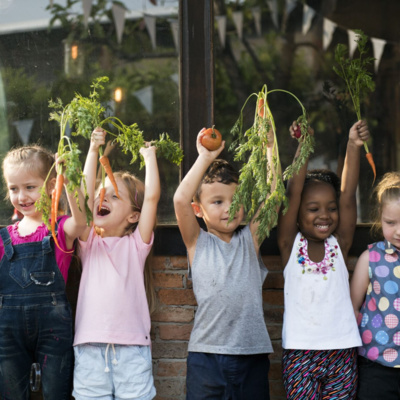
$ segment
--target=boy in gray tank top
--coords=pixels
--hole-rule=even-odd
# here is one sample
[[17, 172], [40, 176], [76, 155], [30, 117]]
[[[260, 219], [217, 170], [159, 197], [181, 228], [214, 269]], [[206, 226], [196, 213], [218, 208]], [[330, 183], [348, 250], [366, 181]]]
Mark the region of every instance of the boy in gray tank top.
[[[203, 129], [198, 134], [196, 145], [199, 155], [195, 163], [183, 179], [174, 196], [174, 204], [178, 225], [187, 250], [190, 267], [189, 276], [193, 281], [193, 288], [198, 306], [189, 343], [189, 353], [187, 361], [186, 400], [200, 400], [208, 398], [265, 400], [270, 398], [268, 378], [269, 364], [268, 354], [273, 352], [271, 342], [265, 325], [262, 303], [262, 286], [268, 272], [261, 259], [259, 251], [260, 243], [256, 233], [259, 223], [255, 221], [257, 213], [248, 225], [239, 230], [244, 214], [242, 208], [229, 223], [229, 210], [238, 181], [238, 173], [225, 161], [217, 158], [223, 149], [225, 142], [216, 150], [210, 151], [203, 147], [200, 140]], [[267, 149], [268, 163], [272, 162], [273, 144], [273, 133], [271, 132]], [[207, 228], [207, 232], [200, 228], [196, 217], [202, 218]]]

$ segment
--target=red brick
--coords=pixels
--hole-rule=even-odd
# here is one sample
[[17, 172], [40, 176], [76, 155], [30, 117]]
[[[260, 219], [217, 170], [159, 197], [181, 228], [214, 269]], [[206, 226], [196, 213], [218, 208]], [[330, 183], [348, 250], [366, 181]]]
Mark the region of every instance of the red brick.
[[185, 274], [185, 283], [186, 283], [185, 287], [189, 289], [192, 289], [193, 287], [192, 280], [188, 278], [188, 274]]
[[162, 307], [164, 308], [159, 308], [153, 313], [151, 317], [152, 321], [163, 322], [189, 322], [193, 321], [194, 317], [194, 308], [174, 307]]
[[282, 271], [283, 269], [281, 261], [281, 257], [279, 256], [264, 255], [263, 257], [262, 255], [262, 259], [268, 270], [269, 271]]
[[153, 359], [186, 359], [187, 355], [187, 351], [188, 343], [184, 342], [170, 342], [172, 341], [165, 342], [159, 342], [157, 341], [152, 343], [152, 355]]
[[153, 274], [154, 278], [154, 285], [157, 289], [157, 287], [172, 288], [183, 288], [183, 276], [182, 274], [172, 273], [166, 273], [156, 272]]
[[282, 272], [270, 272], [267, 276], [266, 280], [264, 282], [263, 288], [266, 289], [283, 289], [284, 285], [284, 281], [283, 274]]
[[155, 379], [155, 385], [157, 393], [158, 398], [172, 399], [176, 400], [180, 399], [184, 399], [185, 395], [185, 381], [184, 377], [179, 379]]
[[269, 323], [271, 324], [266, 324], [267, 326], [268, 332], [271, 340], [281, 340], [282, 334], [282, 324], [273, 324]]
[[193, 292], [193, 290], [189, 289], [162, 289], [158, 291], [158, 296], [161, 302], [168, 305], [196, 305], [196, 301]]
[[177, 377], [181, 376], [185, 377], [186, 375], [186, 361], [170, 361], [160, 360], [157, 367], [157, 372], [156, 376], [159, 377]]
[[265, 303], [270, 306], [283, 306], [284, 302], [284, 295], [283, 290], [263, 290], [262, 294], [264, 303]]
[[189, 340], [191, 331], [192, 331], [193, 326], [192, 324], [178, 325], [166, 324], [164, 325], [159, 325], [159, 335], [160, 339], [165, 340]]

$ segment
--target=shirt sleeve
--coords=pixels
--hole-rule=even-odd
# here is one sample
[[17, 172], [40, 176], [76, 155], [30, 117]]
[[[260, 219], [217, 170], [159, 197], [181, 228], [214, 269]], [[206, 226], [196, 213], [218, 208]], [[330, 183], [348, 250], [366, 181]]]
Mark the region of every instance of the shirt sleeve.
[[146, 259], [150, 252], [153, 245], [154, 237], [154, 232], [152, 232], [151, 238], [149, 243], [145, 243], [142, 239], [139, 229], [136, 228], [134, 232], [131, 235], [131, 236], [135, 242], [140, 260], [143, 266], [146, 260]]

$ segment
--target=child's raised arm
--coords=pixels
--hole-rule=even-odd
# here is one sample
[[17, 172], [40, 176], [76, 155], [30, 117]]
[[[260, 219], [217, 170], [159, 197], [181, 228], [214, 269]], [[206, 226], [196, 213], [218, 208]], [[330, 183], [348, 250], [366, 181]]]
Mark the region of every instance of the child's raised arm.
[[145, 184], [144, 199], [139, 221], [138, 228], [142, 238], [145, 243], [149, 243], [156, 223], [157, 206], [160, 198], [160, 183], [159, 174], [156, 156], [156, 148], [148, 143], [146, 143], [146, 147], [141, 148], [140, 152], [144, 159], [146, 171], [145, 178]]
[[369, 132], [368, 127], [365, 121], [357, 121], [350, 129], [344, 165], [341, 180], [341, 192], [339, 204], [339, 224], [336, 230], [336, 233], [345, 261], [352, 243], [357, 220], [356, 192], [359, 178], [360, 162], [360, 150], [364, 143], [369, 137]]
[[370, 281], [369, 276], [369, 251], [365, 250], [359, 258], [356, 265], [351, 281], [350, 288], [351, 298], [355, 315], [357, 319], [358, 314], [366, 295], [368, 286]]
[[224, 148], [225, 142], [223, 141], [218, 149], [213, 151], [209, 151], [200, 143], [200, 138], [205, 128], [198, 133], [196, 144], [199, 155], [193, 165], [179, 185], [174, 196], [174, 207], [178, 225], [189, 256], [189, 262], [192, 262], [194, 254], [195, 247], [200, 230], [200, 228], [193, 210], [199, 206], [195, 205], [192, 209], [192, 204], [193, 198], [205, 172], [210, 165], [218, 156]]
[[[291, 253], [293, 244], [298, 231], [297, 221], [301, 200], [301, 196], [304, 184], [308, 166], [308, 160], [303, 165], [297, 174], [295, 174], [288, 180], [286, 194], [288, 201], [288, 208], [286, 213], [280, 212], [278, 221], [277, 238], [283, 265], [286, 265]], [[290, 128], [290, 133], [293, 138], [295, 138], [295, 132], [297, 128], [297, 123], [295, 120]], [[295, 159], [299, 156], [302, 144], [300, 140], [294, 159]], [[313, 134], [312, 130], [309, 134]]]

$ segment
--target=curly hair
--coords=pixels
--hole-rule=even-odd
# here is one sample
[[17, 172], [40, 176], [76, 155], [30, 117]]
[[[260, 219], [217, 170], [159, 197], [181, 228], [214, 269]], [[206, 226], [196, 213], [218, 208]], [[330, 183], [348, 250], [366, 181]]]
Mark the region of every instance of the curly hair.
[[322, 182], [326, 183], [330, 185], [334, 188], [337, 200], [339, 199], [341, 191], [341, 182], [339, 177], [335, 173], [330, 170], [326, 169], [315, 169], [307, 171], [307, 172], [304, 184], [304, 187], [311, 183], [316, 182]]
[[210, 184], [215, 182], [219, 182], [228, 185], [232, 183], [238, 183], [239, 178], [239, 174], [226, 160], [220, 159], [215, 159], [207, 169], [205, 173], [202, 178], [201, 182], [198, 187], [194, 196], [194, 202], [200, 202], [201, 189], [203, 184]]

